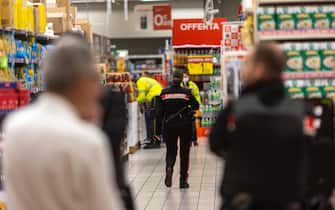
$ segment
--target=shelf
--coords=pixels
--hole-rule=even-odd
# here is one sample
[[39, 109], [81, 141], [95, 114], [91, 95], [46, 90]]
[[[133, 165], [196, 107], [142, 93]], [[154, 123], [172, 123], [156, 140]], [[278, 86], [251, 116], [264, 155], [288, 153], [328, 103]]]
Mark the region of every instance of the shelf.
[[261, 5], [266, 5], [283, 4], [302, 4], [315, 3], [334, 3], [334, 0], [302, 0], [304, 1], [300, 0], [260, 0], [257, 2]]
[[128, 59], [132, 60], [133, 59], [164, 59], [164, 55], [159, 55], [159, 54], [157, 55], [130, 55], [129, 54]]
[[283, 75], [283, 79], [287, 80], [290, 79], [322, 79], [335, 78], [335, 72], [333, 71], [329, 72], [297, 72], [299, 73], [291, 72], [285, 72]]
[[239, 57], [246, 56], [248, 53], [248, 51], [230, 51], [226, 52], [222, 52], [222, 56], [225, 57]]
[[258, 39], [261, 41], [268, 41], [272, 40], [277, 41], [288, 41], [293, 40], [291, 41], [310, 40], [335, 40], [335, 29], [327, 29], [323, 30], [309, 30], [303, 31], [299, 30], [285, 31], [266, 31], [258, 32]]
[[163, 73], [164, 72], [163, 69], [153, 69], [149, 70], [151, 69], [146, 70], [148, 69], [144, 69], [142, 70], [135, 70], [130, 72], [133, 73], [141, 73], [145, 72], [154, 73]]

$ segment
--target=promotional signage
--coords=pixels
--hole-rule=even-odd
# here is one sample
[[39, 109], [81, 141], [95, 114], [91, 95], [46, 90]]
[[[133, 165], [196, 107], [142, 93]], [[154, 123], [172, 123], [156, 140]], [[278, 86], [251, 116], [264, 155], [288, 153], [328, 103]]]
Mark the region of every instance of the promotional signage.
[[220, 47], [223, 36], [223, 25], [226, 19], [224, 18], [215, 18], [212, 24], [208, 24], [203, 23], [203, 19], [177, 19], [173, 20], [173, 46], [178, 47], [195, 47], [199, 46]]
[[200, 56], [200, 55], [198, 56], [188, 56], [187, 61], [187, 67], [189, 71], [190, 75], [209, 75], [213, 74], [214, 69], [213, 66], [213, 57], [208, 55]]
[[149, 31], [167, 30], [171, 30], [172, 26], [171, 25], [172, 23], [171, 6], [166, 4], [161, 4], [157, 5], [137, 5], [134, 7], [135, 21], [135, 27], [136, 31], [146, 31], [151, 32]]
[[153, 6], [153, 29], [156, 30], [170, 30], [172, 27], [171, 8], [171, 6], [169, 5], [160, 5], [158, 6]]

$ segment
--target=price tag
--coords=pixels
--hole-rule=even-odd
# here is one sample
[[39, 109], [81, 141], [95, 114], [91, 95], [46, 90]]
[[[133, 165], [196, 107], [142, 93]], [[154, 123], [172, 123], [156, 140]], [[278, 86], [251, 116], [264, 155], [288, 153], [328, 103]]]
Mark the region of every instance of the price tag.
[[210, 56], [189, 56], [188, 58], [188, 62], [187, 67], [190, 75], [208, 75], [213, 74], [214, 70], [214, 66], [212, 61], [212, 57]]

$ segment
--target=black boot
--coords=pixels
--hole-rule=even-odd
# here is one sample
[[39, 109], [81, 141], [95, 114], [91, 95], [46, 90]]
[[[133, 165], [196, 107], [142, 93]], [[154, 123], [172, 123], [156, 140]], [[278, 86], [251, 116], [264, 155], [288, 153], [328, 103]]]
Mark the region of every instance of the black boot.
[[190, 187], [186, 180], [187, 179], [180, 179], [180, 189], [186, 189]]
[[172, 168], [167, 168], [166, 171], [165, 183], [166, 187], [170, 187], [172, 186], [172, 182], [173, 170]]

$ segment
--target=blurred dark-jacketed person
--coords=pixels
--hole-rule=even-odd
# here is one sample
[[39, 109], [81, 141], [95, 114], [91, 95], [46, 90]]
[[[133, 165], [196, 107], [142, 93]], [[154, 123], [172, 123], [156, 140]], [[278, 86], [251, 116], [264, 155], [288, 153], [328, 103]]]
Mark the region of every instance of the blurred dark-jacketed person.
[[273, 209], [303, 209], [306, 183], [306, 167], [307, 145], [310, 139], [315, 133], [315, 129], [305, 122], [312, 118], [308, 110], [303, 102], [291, 100], [286, 96], [284, 87], [281, 77], [286, 65], [286, 60], [283, 52], [276, 44], [264, 43], [255, 47], [247, 57], [242, 74], [244, 88], [240, 99], [230, 102], [220, 114], [210, 134], [210, 149], [217, 155], [225, 159], [224, 175], [221, 190], [221, 194], [223, 201], [222, 210], [240, 208], [235, 205], [241, 205], [249, 209]]
[[95, 61], [88, 43], [80, 36], [67, 34], [58, 39], [54, 48], [49, 51], [43, 63], [42, 71], [47, 91], [41, 95], [35, 103], [9, 116], [4, 127], [5, 142], [4, 161], [4, 170], [8, 209], [23, 210], [29, 209], [40, 210], [70, 210], [77, 209], [116, 210], [123, 209], [121, 203], [121, 197], [116, 185], [114, 174], [111, 169], [112, 163], [110, 159], [109, 147], [106, 138], [101, 131], [92, 121], [96, 121], [100, 111], [100, 103], [101, 89], [99, 76], [94, 65]]
[[123, 203], [126, 210], [134, 210], [135, 206], [131, 190], [125, 173], [124, 162], [121, 152], [121, 146], [126, 136], [126, 131], [128, 123], [128, 112], [125, 93], [114, 89], [111, 87], [105, 87], [102, 99], [103, 114], [102, 121], [102, 126], [103, 130], [106, 134], [109, 140], [110, 146], [112, 153], [111, 159], [114, 164], [114, 168], [111, 169], [115, 170], [116, 176], [117, 185], [120, 191]]

